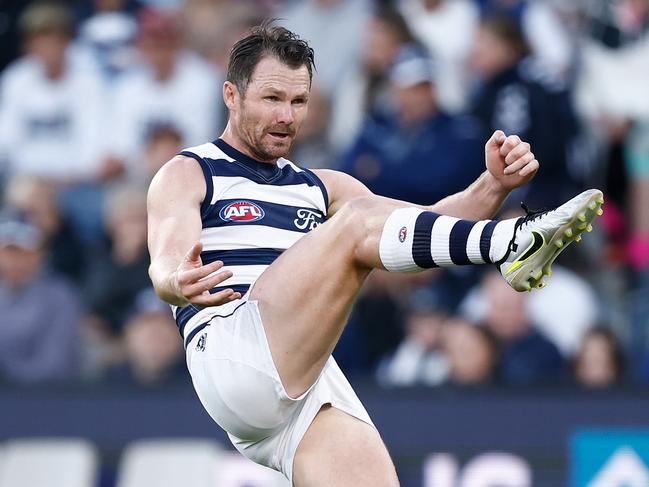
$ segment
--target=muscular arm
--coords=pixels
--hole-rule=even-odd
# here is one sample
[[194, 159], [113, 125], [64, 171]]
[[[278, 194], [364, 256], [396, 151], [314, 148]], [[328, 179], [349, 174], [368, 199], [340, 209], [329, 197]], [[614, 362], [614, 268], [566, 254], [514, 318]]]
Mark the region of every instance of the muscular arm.
[[[515, 136], [506, 137], [502, 131], [496, 131], [485, 145], [485, 154], [487, 170], [473, 183], [463, 191], [449, 196], [430, 206], [425, 206], [402, 202], [401, 203], [442, 214], [459, 218], [474, 220], [488, 219], [494, 216], [512, 189], [523, 185], [533, 177], [539, 166], [530, 150], [530, 146]], [[351, 176], [340, 172], [322, 169], [314, 171], [324, 182], [330, 196], [330, 205], [328, 211], [329, 218], [346, 202], [354, 198], [371, 195], [371, 191], [363, 184]]]
[[430, 206], [426, 207], [429, 210], [441, 214], [469, 220], [480, 220], [493, 218], [509, 194], [509, 190], [504, 190], [494, 182], [492, 177], [487, 170], [480, 177], [464, 190], [449, 196]]
[[147, 202], [148, 222], [148, 244], [151, 260], [149, 273], [155, 289], [160, 298], [173, 305], [183, 306], [189, 303], [206, 306], [223, 304], [241, 296], [229, 289], [210, 296], [209, 290], [232, 275], [230, 271], [216, 272], [223, 266], [222, 262], [218, 261], [203, 266], [200, 257], [202, 246], [199, 242], [202, 228], [200, 213], [200, 207], [206, 191], [205, 181], [200, 166], [192, 158], [177, 156], [162, 167], [153, 180], [149, 189]]
[[[434, 212], [463, 219], [478, 220], [491, 218], [498, 210], [510, 191], [502, 191], [491, 183], [489, 173], [485, 172], [473, 183], [463, 191], [449, 196], [430, 206], [424, 206], [375, 195], [377, 197]], [[352, 199], [373, 194], [365, 185], [348, 174], [337, 171], [323, 169], [314, 171], [324, 182], [330, 197], [330, 204], [328, 210], [328, 218], [332, 216], [348, 201]]]

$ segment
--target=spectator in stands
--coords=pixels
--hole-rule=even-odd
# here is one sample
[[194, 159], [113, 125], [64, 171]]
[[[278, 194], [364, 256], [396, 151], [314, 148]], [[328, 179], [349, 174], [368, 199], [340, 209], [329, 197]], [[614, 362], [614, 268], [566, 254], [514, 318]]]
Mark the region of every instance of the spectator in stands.
[[492, 271], [485, 275], [482, 286], [487, 302], [486, 314], [484, 324], [496, 337], [500, 350], [500, 358], [497, 370], [497, 378], [501, 383], [511, 385], [527, 385], [545, 383], [560, 380], [564, 371], [563, 358], [555, 345], [537, 331], [530, 321], [527, 305], [527, 295], [513, 291], [496, 271]]
[[137, 165], [144, 156], [146, 137], [154, 127], [162, 125], [172, 126], [182, 134], [182, 146], [196, 145], [214, 138], [222, 123], [220, 116], [221, 98], [220, 81], [214, 69], [198, 56], [183, 49], [180, 27], [175, 13], [144, 8], [140, 13], [137, 46], [142, 58], [143, 66], [123, 75], [117, 84], [113, 110], [112, 137], [113, 156], [126, 164], [129, 173], [137, 172]]
[[601, 150], [602, 167], [597, 167], [606, 180], [607, 203], [605, 224], [610, 244], [607, 272], [615, 272], [615, 265], [628, 264], [634, 272], [631, 312], [631, 347], [635, 361], [647, 350], [648, 304], [646, 297], [649, 290], [649, 228], [646, 207], [649, 196], [649, 186], [647, 172], [647, 152], [649, 105], [646, 80], [649, 76], [649, 6], [647, 0], [621, 0], [617, 2], [598, 1], [589, 2], [583, 9], [585, 27], [580, 49], [580, 67], [576, 90], [577, 106], [593, 132], [593, 139]]
[[483, 18], [474, 43], [471, 58], [471, 68], [480, 83], [473, 96], [472, 113], [481, 120], [488, 133], [499, 128], [509, 134], [516, 134], [531, 144], [536, 158], [542, 162], [543, 170], [518, 194], [533, 208], [555, 206], [570, 194], [574, 194], [577, 189], [568, 172], [567, 160], [572, 153], [570, 149], [578, 134], [578, 129], [567, 88], [531, 57], [529, 47], [519, 27], [512, 18], [501, 16]]
[[175, 321], [168, 306], [159, 300], [152, 289], [147, 289], [139, 293], [133, 316], [128, 320], [124, 328], [124, 343], [126, 355], [126, 363], [109, 371], [107, 376], [108, 380], [151, 386], [157, 386], [175, 381], [186, 380], [187, 376], [182, 344]]
[[76, 284], [80, 284], [85, 267], [85, 261], [86, 257], [83, 245], [71, 227], [65, 215], [61, 213], [58, 202], [58, 192], [55, 184], [47, 180], [30, 176], [20, 176], [10, 180], [7, 186], [5, 202], [7, 206], [18, 210], [26, 216], [28, 220], [40, 230], [44, 237], [48, 260], [47, 267], [73, 280]]
[[419, 288], [412, 294], [407, 302], [407, 316], [405, 320], [405, 328], [406, 336], [393, 354], [382, 361], [377, 371], [377, 379], [381, 384], [390, 386], [423, 385], [433, 386], [441, 384], [446, 380], [449, 373], [449, 364], [447, 358], [442, 349], [442, 335], [444, 324], [450, 313], [450, 300], [441, 287], [433, 288]]
[[162, 125], [152, 128], [146, 138], [146, 148], [143, 167], [139, 168], [136, 180], [148, 185], [153, 177], [162, 166], [182, 150], [182, 136], [178, 130], [174, 127], [169, 125]]
[[579, 41], [579, 9], [583, 6], [576, 2], [564, 2], [560, 0], [545, 0], [541, 1], [526, 2], [521, 21], [521, 27], [530, 46], [534, 56], [556, 76], [567, 78], [571, 78], [575, 75], [577, 53]]
[[[597, 0], [583, 8], [584, 32], [580, 48], [580, 68], [576, 87], [577, 103], [580, 113], [593, 132], [593, 140], [600, 149], [603, 166], [600, 170], [606, 177], [605, 190], [607, 197], [607, 231], [614, 244], [613, 251], [631, 264], [634, 270], [642, 272], [646, 268], [646, 256], [649, 252], [646, 223], [642, 216], [645, 212], [643, 204], [648, 198], [649, 190], [643, 168], [644, 121], [649, 120], [649, 99], [646, 95], [646, 80], [649, 75], [649, 66], [646, 60], [649, 55], [649, 2], [642, 0], [622, 0], [618, 2], [608, 2]], [[629, 220], [628, 231], [620, 231], [622, 219], [612, 220], [613, 215], [625, 217]]]
[[405, 45], [418, 43], [405, 20], [394, 7], [385, 4], [376, 7], [366, 27], [361, 60], [348, 70], [342, 84], [345, 88], [331, 98], [332, 108], [331, 125], [329, 129], [329, 137], [334, 150], [338, 153], [344, 152], [356, 138], [361, 127], [367, 116], [374, 113], [386, 111], [391, 104], [389, 76], [391, 68], [398, 54]]
[[299, 161], [300, 165], [310, 168], [327, 168], [335, 165], [334, 153], [327, 135], [330, 117], [330, 103], [328, 98], [315, 82], [309, 94], [309, 108], [307, 116], [302, 125], [291, 148], [290, 159], [294, 161]]
[[106, 220], [108, 240], [99, 245], [89, 253], [88, 270], [84, 291], [90, 312], [99, 322], [104, 329], [108, 339], [119, 334], [134, 304], [137, 293], [151, 286], [148, 274], [149, 257], [146, 247], [146, 194], [142, 188], [126, 185], [113, 188], [108, 196], [106, 206]]
[[401, 51], [391, 71], [390, 80], [396, 108], [389, 113], [374, 114], [365, 123], [359, 136], [343, 159], [341, 169], [359, 179], [377, 194], [421, 204], [430, 204], [465, 188], [484, 170], [483, 154], [483, 136], [477, 123], [471, 119], [463, 117], [452, 117], [439, 110], [435, 89], [435, 71], [431, 59], [416, 46], [408, 46]]
[[588, 388], [600, 388], [609, 387], [620, 383], [624, 370], [624, 360], [623, 351], [619, 341], [613, 332], [609, 328], [598, 326], [589, 330], [584, 336], [574, 363], [574, 373], [576, 381], [581, 385]]
[[[325, 93], [329, 96], [335, 95], [343, 80], [346, 72], [359, 62], [363, 36], [366, 25], [370, 18], [371, 4], [370, 0], [304, 0], [299, 2], [287, 2], [287, 7], [277, 12], [277, 17], [285, 20], [284, 24], [289, 29], [307, 40], [316, 53], [318, 70], [317, 79]], [[335, 25], [335, 35], [332, 29]]]
[[246, 36], [252, 27], [258, 25], [271, 13], [261, 2], [244, 2], [233, 0], [218, 1], [208, 0], [185, 0], [181, 12], [184, 29], [184, 37], [188, 48], [198, 53], [214, 65], [221, 74], [226, 72], [231, 48], [238, 40]]
[[631, 228], [629, 242], [626, 248], [629, 262], [636, 272], [646, 274], [649, 278], [649, 213], [647, 209], [649, 205], [649, 115], [645, 119], [635, 125], [625, 143], [625, 153], [626, 171], [631, 180], [629, 195]]
[[[634, 278], [632, 284], [633, 288], [631, 296], [631, 352], [634, 356], [634, 361], [644, 356], [649, 347], [649, 342], [647, 332], [649, 328], [649, 302], [646, 298], [649, 294], [649, 213], [647, 209], [649, 205], [649, 116], [642, 121], [636, 123], [625, 143], [626, 171], [630, 180], [630, 187], [624, 196], [628, 203], [630, 216], [627, 234], [622, 237], [626, 241], [626, 245], [618, 245], [619, 254], [624, 257], [633, 271]], [[645, 359], [643, 375], [649, 380], [649, 359]]]
[[460, 318], [452, 318], [445, 323], [444, 330], [443, 350], [448, 364], [448, 374], [447, 381], [452, 384], [462, 386], [469, 386], [486, 385], [492, 383], [498, 361], [498, 346], [495, 338], [488, 327], [474, 325], [470, 322]]
[[454, 113], [466, 108], [468, 87], [466, 64], [479, 20], [479, 10], [474, 0], [402, 0], [398, 2], [400, 9], [414, 33], [428, 49], [436, 63], [438, 71], [437, 87], [440, 106], [447, 111]]
[[45, 268], [48, 249], [44, 246], [44, 236], [40, 230], [21, 216], [9, 213], [0, 219], [0, 377], [10, 381], [25, 383], [72, 379], [77, 375], [80, 322], [82, 311], [77, 292], [66, 280]]
[[19, 26], [23, 36], [26, 55], [13, 63], [3, 72], [0, 81], [0, 154], [8, 164], [9, 174], [31, 174], [65, 183], [74, 183], [95, 180], [102, 172], [102, 150], [106, 112], [104, 102], [106, 95], [100, 77], [93, 71], [88, 69], [74, 56], [70, 46], [74, 28], [72, 15], [62, 4], [42, 3], [31, 5], [21, 16]]
[[108, 82], [112, 81], [121, 73], [134, 66], [136, 59], [135, 50], [133, 45], [137, 29], [136, 21], [130, 13], [126, 11], [128, 0], [93, 0], [94, 13], [80, 25], [77, 42], [89, 57], [89, 62], [96, 65]]
[[649, 100], [646, 96], [646, 85], [644, 81], [649, 74], [649, 67], [645, 61], [649, 52], [649, 3], [644, 0], [623, 0], [616, 2], [597, 0], [583, 10], [586, 37], [582, 39], [579, 77], [576, 90], [578, 103], [581, 115], [596, 125], [602, 135], [608, 135], [609, 139], [623, 139], [628, 131], [629, 121], [649, 118]]

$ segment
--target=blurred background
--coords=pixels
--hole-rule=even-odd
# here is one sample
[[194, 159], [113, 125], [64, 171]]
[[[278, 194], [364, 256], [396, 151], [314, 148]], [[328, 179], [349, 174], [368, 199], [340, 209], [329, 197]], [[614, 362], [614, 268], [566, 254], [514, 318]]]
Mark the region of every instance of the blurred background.
[[216, 139], [227, 121], [221, 88], [231, 45], [262, 20], [272, 16], [310, 42], [317, 55], [309, 114], [289, 157], [301, 166], [335, 168], [354, 175], [379, 194], [427, 205], [462, 189], [484, 170], [483, 143], [496, 128], [529, 140], [542, 168], [532, 183], [511, 195], [500, 216], [521, 215], [520, 201], [535, 209], [552, 208], [588, 186], [605, 190], [605, 213], [588, 237], [562, 254], [548, 288], [529, 294], [515, 294], [492, 268], [457, 268], [406, 276], [376, 272], [369, 280], [334, 355], [366, 405], [392, 453], [404, 487], [649, 486], [649, 46], [649, 0], [180, 0], [0, 1], [0, 486], [132, 487], [158, 485], [257, 487], [286, 485], [279, 477], [233, 453], [227, 438], [200, 407], [185, 366], [181, 341], [169, 308], [156, 297], [147, 274], [145, 190], [156, 170], [183, 148]]

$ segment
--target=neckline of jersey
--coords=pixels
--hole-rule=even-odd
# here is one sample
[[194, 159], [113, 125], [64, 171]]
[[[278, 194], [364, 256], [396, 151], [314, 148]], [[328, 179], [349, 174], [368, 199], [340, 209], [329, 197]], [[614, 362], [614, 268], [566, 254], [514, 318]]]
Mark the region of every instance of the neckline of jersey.
[[277, 163], [273, 164], [266, 162], [259, 161], [245, 154], [233, 147], [222, 139], [218, 138], [212, 143], [215, 145], [227, 155], [236, 161], [265, 176], [265, 177], [274, 176], [279, 172], [281, 172], [281, 168]]

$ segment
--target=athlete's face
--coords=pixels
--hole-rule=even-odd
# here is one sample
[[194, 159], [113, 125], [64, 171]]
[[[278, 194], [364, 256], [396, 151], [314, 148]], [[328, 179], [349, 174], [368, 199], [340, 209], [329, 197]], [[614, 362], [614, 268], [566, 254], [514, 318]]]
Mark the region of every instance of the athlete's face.
[[233, 84], [226, 82], [224, 88], [224, 98], [230, 111], [230, 122], [236, 135], [254, 158], [263, 161], [272, 161], [287, 155], [298, 130], [307, 114], [307, 106], [310, 90], [310, 77], [307, 67], [291, 68], [274, 57], [267, 56], [260, 61], [254, 71], [245, 93], [242, 95]]

